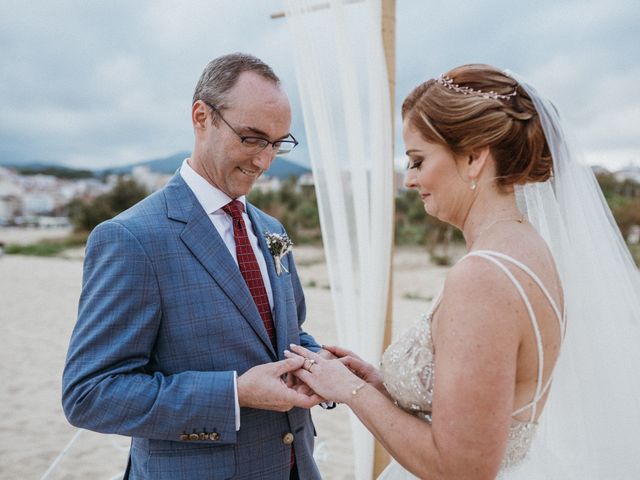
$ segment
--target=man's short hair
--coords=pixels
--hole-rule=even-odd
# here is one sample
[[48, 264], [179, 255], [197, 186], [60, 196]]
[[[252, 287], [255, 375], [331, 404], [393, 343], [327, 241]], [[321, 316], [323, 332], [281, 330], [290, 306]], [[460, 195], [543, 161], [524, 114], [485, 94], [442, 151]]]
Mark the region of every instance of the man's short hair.
[[219, 110], [225, 109], [225, 101], [227, 92], [233, 88], [237, 82], [240, 75], [244, 72], [253, 72], [265, 79], [271, 81], [276, 85], [280, 85], [280, 80], [270, 67], [258, 58], [248, 54], [240, 53], [234, 53], [219, 57], [209, 62], [205, 68], [197, 84], [194, 92], [192, 104], [199, 100], [203, 101], [214, 106]]

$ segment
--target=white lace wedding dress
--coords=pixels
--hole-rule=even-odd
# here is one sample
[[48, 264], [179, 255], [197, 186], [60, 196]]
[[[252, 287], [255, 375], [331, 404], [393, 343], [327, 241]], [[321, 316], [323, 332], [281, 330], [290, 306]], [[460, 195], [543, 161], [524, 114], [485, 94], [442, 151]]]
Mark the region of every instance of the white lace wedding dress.
[[[399, 339], [388, 347], [383, 356], [382, 371], [385, 387], [398, 406], [431, 424], [432, 402], [434, 392], [435, 366], [434, 350], [431, 335], [431, 323], [432, 315], [441, 300], [439, 294], [428, 312]], [[545, 381], [540, 373], [533, 400], [513, 411], [512, 422], [506, 452], [497, 478], [501, 480], [548, 479], [562, 479], [563, 475], [559, 465], [549, 452], [541, 452], [531, 448], [537, 427], [536, 423], [538, 402], [545, 394], [551, 383], [551, 376]], [[514, 276], [508, 266], [522, 270], [534, 281], [546, 297], [556, 314], [562, 334], [565, 330], [565, 317], [560, 311], [548, 291], [535, 273], [525, 265], [513, 258], [498, 252], [485, 250], [470, 252], [467, 256], [481, 257], [493, 263], [511, 280], [526, 306], [529, 313], [533, 330], [537, 339], [539, 372], [543, 372], [544, 360], [540, 331], [533, 308], [522, 286]], [[412, 480], [416, 478], [394, 460], [381, 475], [378, 480]], [[529, 421], [518, 421], [515, 416], [528, 410], [530, 411]]]

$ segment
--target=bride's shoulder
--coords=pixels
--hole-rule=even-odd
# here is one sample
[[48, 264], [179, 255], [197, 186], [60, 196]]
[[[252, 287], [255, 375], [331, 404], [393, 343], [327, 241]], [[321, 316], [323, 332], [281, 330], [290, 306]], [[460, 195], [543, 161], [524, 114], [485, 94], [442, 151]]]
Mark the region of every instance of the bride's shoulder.
[[477, 312], [486, 308], [494, 312], [504, 310], [512, 311], [516, 302], [518, 294], [505, 270], [511, 271], [509, 262], [504, 259], [503, 255], [513, 258], [517, 255], [523, 257], [522, 253], [516, 250], [505, 253], [494, 250], [488, 251], [477, 251], [471, 252], [460, 259], [450, 270], [446, 276], [442, 296], [443, 309], [452, 309], [459, 313], [468, 312]]
[[496, 265], [484, 257], [474, 255], [470, 252], [459, 260], [448, 272], [445, 281], [443, 294], [447, 296], [453, 296], [459, 299], [472, 299], [478, 296], [485, 298], [503, 283], [502, 280], [504, 275]]
[[472, 256], [465, 256], [448, 272], [438, 309], [434, 318], [433, 335], [435, 344], [441, 346], [441, 342], [452, 336], [462, 336], [479, 339], [486, 338], [489, 345], [499, 341], [501, 345], [511, 345], [520, 335], [519, 322], [513, 322], [513, 316], [525, 313], [517, 299], [517, 292], [505, 274], [491, 262], [482, 257]]

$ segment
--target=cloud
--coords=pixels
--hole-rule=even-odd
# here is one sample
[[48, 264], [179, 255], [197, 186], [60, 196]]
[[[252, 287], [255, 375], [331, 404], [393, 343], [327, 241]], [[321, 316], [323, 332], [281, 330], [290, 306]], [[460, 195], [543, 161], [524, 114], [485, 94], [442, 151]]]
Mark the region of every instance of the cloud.
[[[305, 139], [286, 20], [271, 20], [268, 15], [283, 8], [278, 0], [186, 0], [179, 3], [169, 0], [86, 2], [79, 0], [32, 0], [28, 2], [0, 0], [0, 122], [0, 161], [53, 161], [82, 167], [97, 168], [190, 150], [194, 141], [190, 123], [191, 96], [199, 74], [210, 59], [232, 51], [247, 51], [264, 59], [280, 75], [292, 101], [294, 116], [292, 132], [305, 143]], [[461, 5], [443, 1], [404, 0], [397, 2], [397, 79], [396, 107], [415, 85], [460, 63], [487, 62], [521, 73], [556, 103], [588, 152], [624, 152], [619, 158], [634, 157], [640, 164], [640, 99], [633, 93], [640, 80], [640, 71], [637, 65], [640, 13], [636, 0], [594, 1], [541, 0], [518, 5], [517, 9], [507, 0], [470, 1]], [[307, 162], [305, 147], [295, 151], [294, 160]], [[397, 152], [402, 152], [397, 121]]]
[[[604, 164], [619, 165], [623, 158], [640, 164], [640, 97], [632, 94], [640, 81], [640, 70], [637, 65], [639, 39], [640, 9], [635, 1], [617, 0], [612, 2], [539, 0], [515, 7], [512, 1], [492, 0], [465, 3], [456, 7], [447, 2], [399, 2], [398, 30], [406, 32], [398, 35], [398, 69], [396, 104], [400, 104], [405, 96], [416, 84], [458, 65], [468, 63], [487, 63], [517, 72], [557, 105], [570, 130], [589, 158], [605, 159]], [[608, 157], [618, 159], [607, 162]]]

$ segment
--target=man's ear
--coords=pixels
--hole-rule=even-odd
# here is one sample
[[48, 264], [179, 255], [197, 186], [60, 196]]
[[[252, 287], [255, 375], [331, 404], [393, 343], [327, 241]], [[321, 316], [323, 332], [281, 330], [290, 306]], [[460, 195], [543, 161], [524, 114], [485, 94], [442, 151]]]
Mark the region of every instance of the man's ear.
[[205, 103], [200, 100], [197, 101], [192, 104], [192, 124], [195, 129], [204, 129], [206, 125], [207, 113], [207, 107]]
[[487, 168], [487, 164], [489, 163], [490, 152], [490, 148], [487, 146], [473, 149], [467, 156], [467, 173], [470, 179], [475, 179], [479, 178], [483, 171]]

